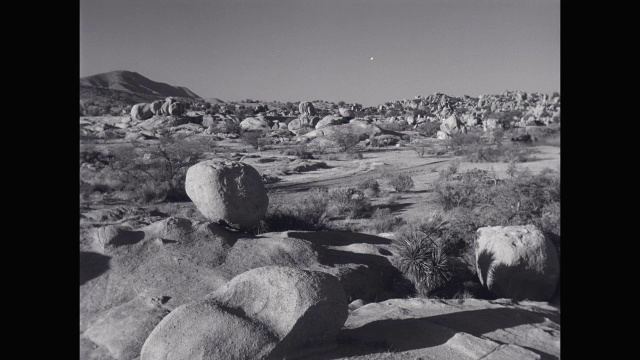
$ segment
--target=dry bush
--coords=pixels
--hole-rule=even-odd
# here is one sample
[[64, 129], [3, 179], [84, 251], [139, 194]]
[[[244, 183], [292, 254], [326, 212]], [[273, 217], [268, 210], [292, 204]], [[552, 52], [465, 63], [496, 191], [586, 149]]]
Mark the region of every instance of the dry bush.
[[398, 192], [404, 192], [408, 191], [414, 187], [414, 183], [411, 177], [407, 175], [403, 174], [392, 175], [389, 180], [389, 184]]
[[313, 153], [312, 152], [309, 147], [305, 144], [299, 144], [290, 148], [282, 150], [281, 154], [288, 156], [295, 156], [301, 159], [314, 159]]
[[433, 144], [423, 140], [418, 140], [411, 143], [410, 143], [409, 147], [417, 153], [419, 157], [423, 157], [426, 155], [430, 155], [435, 153], [434, 149], [433, 148]]
[[437, 121], [433, 122], [424, 122], [418, 125], [417, 124], [416, 130], [422, 135], [428, 137], [434, 137], [440, 129], [440, 127], [441, 123]]
[[369, 179], [364, 180], [357, 184], [358, 189], [363, 191], [366, 195], [367, 191], [373, 195], [369, 197], [376, 197], [379, 195], [380, 191], [380, 186], [378, 182], [374, 179], [373, 178], [369, 178]]
[[536, 175], [526, 171], [520, 171], [513, 177], [505, 179], [497, 179], [494, 173], [482, 170], [472, 169], [463, 173], [448, 175], [443, 172], [434, 187], [438, 202], [448, 211], [451, 225], [449, 230], [450, 242], [458, 245], [462, 254], [466, 246], [468, 251], [473, 245], [476, 230], [481, 227], [489, 226], [536, 225], [551, 237], [559, 248], [560, 228], [560, 175], [549, 168]]
[[354, 134], [343, 129], [336, 129], [334, 133], [327, 137], [332, 141], [338, 146], [341, 151], [346, 152], [354, 147], [360, 143], [359, 138]]
[[264, 138], [265, 133], [262, 131], [244, 131], [240, 137], [243, 143], [253, 147], [254, 149], [258, 150], [262, 148], [268, 144], [268, 140]]
[[200, 139], [189, 139], [184, 136], [173, 138], [162, 138], [159, 143], [150, 145], [134, 142], [127, 146], [116, 147], [112, 149], [113, 160], [110, 165], [124, 185], [124, 190], [134, 193], [134, 200], [141, 203], [161, 202], [165, 200], [178, 201], [188, 199], [184, 187], [185, 176], [188, 168], [202, 160], [205, 153], [211, 145]]
[[344, 216], [348, 219], [363, 218], [369, 216], [371, 213], [371, 206], [370, 202], [361, 191], [351, 188], [338, 188], [334, 189], [330, 189], [327, 194], [329, 201], [330, 213], [336, 216]]

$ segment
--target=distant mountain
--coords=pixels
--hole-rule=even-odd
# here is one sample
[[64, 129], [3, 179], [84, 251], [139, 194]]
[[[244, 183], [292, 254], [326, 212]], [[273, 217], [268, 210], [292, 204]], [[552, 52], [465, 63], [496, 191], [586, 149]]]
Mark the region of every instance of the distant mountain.
[[206, 102], [208, 102], [213, 105], [218, 104], [225, 104], [226, 102], [217, 98], [204, 98], [203, 100]]
[[80, 82], [81, 94], [90, 92], [91, 88], [105, 90], [110, 90], [118, 93], [123, 92], [132, 93], [144, 98], [162, 98], [170, 96], [184, 98], [202, 99], [198, 95], [194, 93], [186, 87], [174, 86], [164, 83], [156, 82], [145, 77], [135, 72], [119, 70], [121, 71], [113, 71], [86, 77], [80, 78]]

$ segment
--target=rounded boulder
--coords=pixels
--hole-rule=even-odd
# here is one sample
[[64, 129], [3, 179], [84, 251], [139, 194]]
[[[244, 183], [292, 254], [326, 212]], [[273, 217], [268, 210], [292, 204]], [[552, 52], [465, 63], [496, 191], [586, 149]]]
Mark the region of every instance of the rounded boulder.
[[146, 120], [152, 117], [153, 115], [150, 104], [146, 103], [141, 103], [133, 106], [130, 113], [132, 118], [136, 120]]
[[161, 110], [163, 102], [159, 100], [155, 100], [157, 101], [153, 101], [150, 105], [151, 110], [154, 115], [162, 115]]
[[186, 174], [186, 182], [185, 187], [188, 195], [203, 215], [213, 221], [224, 221], [232, 226], [249, 227], [256, 225], [265, 215], [269, 201], [268, 196], [261, 177], [255, 168], [242, 162], [227, 160], [209, 160], [198, 163], [189, 168]]
[[476, 260], [477, 272], [482, 284], [499, 297], [517, 300], [546, 301], [554, 294], [559, 277], [560, 266], [557, 252], [551, 241], [538, 229], [532, 225], [523, 226], [507, 226], [485, 227], [477, 229], [476, 252]]
[[248, 271], [237, 276], [202, 300], [180, 306], [164, 318], [151, 333], [143, 345], [141, 355], [141, 360], [162, 359], [265, 359], [288, 358], [302, 355], [317, 348], [325, 348], [335, 343], [336, 337], [348, 316], [347, 298], [338, 280], [333, 276], [325, 273], [278, 266], [267, 266]]

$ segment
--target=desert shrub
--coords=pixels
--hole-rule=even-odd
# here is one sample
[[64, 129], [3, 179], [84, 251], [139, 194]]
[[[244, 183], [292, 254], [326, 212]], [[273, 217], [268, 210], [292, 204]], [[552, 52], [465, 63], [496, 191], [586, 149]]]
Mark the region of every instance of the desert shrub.
[[401, 199], [400, 195], [396, 194], [398, 193], [389, 194], [388, 192], [384, 192], [386, 193], [386, 202], [389, 206], [390, 205], [397, 203], [397, 201]]
[[422, 140], [418, 140], [413, 142], [409, 145], [409, 149], [410, 148], [417, 153], [419, 157], [424, 157], [425, 155], [432, 154], [436, 151], [433, 150], [433, 145], [430, 143], [426, 141]]
[[441, 130], [440, 129], [440, 122], [435, 121], [437, 122], [424, 122], [418, 125], [417, 124], [416, 130], [422, 135], [428, 137], [432, 137], [436, 135], [437, 131]]
[[466, 155], [465, 160], [472, 163], [491, 162], [524, 162], [529, 161], [530, 155], [534, 152], [532, 148], [514, 144], [510, 144], [496, 147], [480, 143], [471, 146], [467, 148], [456, 151], [456, 155]]
[[184, 185], [186, 169], [202, 160], [203, 153], [208, 150], [208, 144], [198, 140], [190, 140], [183, 136], [174, 138], [162, 138], [158, 144], [147, 145], [134, 142], [128, 146], [117, 147], [112, 149], [113, 160], [109, 165], [116, 173], [124, 185], [124, 189], [133, 193], [135, 201], [142, 203], [160, 202], [164, 200], [188, 200]]
[[454, 155], [461, 156], [465, 156], [465, 160], [472, 163], [487, 162], [525, 162], [529, 160], [530, 156], [534, 151], [531, 147], [526, 146], [516, 143], [502, 144], [502, 139], [504, 135], [504, 130], [500, 129], [492, 132], [490, 139], [496, 145], [492, 145], [479, 134], [475, 132], [455, 134], [445, 142], [445, 146], [453, 150]]
[[499, 147], [502, 145], [505, 132], [503, 128], [499, 127], [496, 128], [491, 131], [491, 138], [493, 143], [497, 145]]
[[331, 213], [337, 216], [344, 216], [349, 219], [362, 218], [371, 215], [371, 204], [361, 191], [351, 188], [336, 188], [328, 191], [329, 204]]
[[335, 143], [339, 147], [341, 151], [346, 152], [351, 149], [355, 147], [359, 142], [359, 138], [354, 134], [348, 131], [341, 129], [336, 129], [334, 133], [329, 136], [328, 138]]
[[377, 196], [380, 192], [380, 186], [378, 182], [374, 179], [373, 178], [369, 178], [358, 183], [357, 186], [358, 189], [363, 191], [370, 190], [370, 192], [374, 195], [372, 196]]
[[511, 161], [508, 166], [506, 170], [506, 174], [511, 178], [515, 177], [517, 172], [519, 170], [516, 162], [515, 161]]
[[539, 140], [558, 137], [560, 136], [560, 126], [554, 124], [549, 126], [543, 126], [527, 128], [527, 133]]
[[452, 172], [454, 166], [450, 166], [449, 168], [442, 171], [434, 186], [435, 192], [441, 205], [447, 210], [460, 206], [472, 207], [487, 200], [486, 197], [493, 195], [487, 191], [478, 191], [481, 189], [488, 189], [488, 186], [497, 181], [496, 176], [488, 171], [484, 170], [476, 169], [469, 170], [463, 173]]
[[397, 174], [392, 176], [389, 180], [389, 184], [398, 192], [406, 192], [414, 187], [414, 183], [411, 177], [407, 175], [403, 174]]
[[92, 106], [87, 106], [84, 110], [83, 115], [88, 116], [98, 116], [102, 114], [103, 113], [103, 109], [101, 107], [90, 105]]
[[397, 227], [403, 224], [404, 220], [400, 217], [396, 217], [392, 216], [390, 209], [386, 208], [378, 208], [372, 213], [370, 228], [377, 233], [391, 232]]
[[309, 146], [310, 151], [314, 154], [326, 154], [330, 151], [331, 146], [326, 143], [322, 142], [318, 142], [316, 143], [315, 143], [311, 146]]
[[298, 145], [287, 149], [281, 150], [281, 154], [288, 156], [295, 156], [301, 159], [314, 159], [312, 152], [310, 151], [309, 150], [308, 146], [304, 144], [300, 144]]
[[93, 164], [103, 166], [105, 166], [109, 164], [113, 158], [111, 154], [100, 151], [96, 149], [94, 145], [90, 144], [86, 144], [81, 147], [80, 152], [80, 164], [85, 163]]
[[456, 174], [459, 170], [461, 163], [462, 162], [458, 159], [452, 161], [441, 171], [440, 172], [440, 178], [447, 178], [452, 175]]
[[419, 229], [411, 228], [402, 232], [396, 242], [399, 247], [399, 268], [414, 284], [418, 295], [427, 297], [435, 290], [447, 284], [451, 279], [453, 275], [449, 258], [443, 246], [438, 240], [435, 230], [439, 229], [443, 224], [426, 232]]
[[345, 158], [351, 160], [360, 160], [364, 158], [364, 157], [361, 152], [352, 151], [354, 150], [352, 148], [349, 152], [348, 150], [346, 154], [345, 153]]
[[560, 200], [560, 178], [558, 173], [552, 170], [548, 170], [535, 175], [525, 171], [519, 171], [516, 176], [504, 180], [498, 179], [492, 172], [475, 169], [452, 175], [441, 175], [434, 187], [438, 202], [443, 206], [445, 210], [450, 210], [450, 235], [453, 242], [464, 243], [471, 247], [477, 228], [488, 226], [535, 225], [544, 231], [554, 234], [559, 240], [560, 218], [559, 204]]
[[541, 227], [544, 232], [551, 233], [560, 236], [560, 201], [555, 201], [544, 205], [541, 211], [542, 214], [541, 219]]
[[264, 131], [244, 131], [240, 137], [243, 143], [253, 147], [253, 148], [258, 150], [266, 145], [268, 141], [264, 137]]
[[454, 154], [459, 155], [463, 155], [467, 149], [471, 148], [483, 143], [483, 139], [478, 133], [474, 132], [470, 132], [464, 133], [453, 134], [450, 138], [446, 140], [446, 145], [454, 150]]
[[226, 134], [233, 134], [240, 135], [244, 132], [243, 131], [239, 123], [232, 121], [225, 121], [221, 128], [220, 127], [221, 132], [225, 133]]
[[329, 229], [328, 202], [326, 191], [314, 190], [309, 192], [302, 197], [297, 198], [292, 201], [285, 207], [269, 208], [265, 217], [260, 223], [258, 232], [277, 232], [291, 230], [301, 230], [316, 231]]

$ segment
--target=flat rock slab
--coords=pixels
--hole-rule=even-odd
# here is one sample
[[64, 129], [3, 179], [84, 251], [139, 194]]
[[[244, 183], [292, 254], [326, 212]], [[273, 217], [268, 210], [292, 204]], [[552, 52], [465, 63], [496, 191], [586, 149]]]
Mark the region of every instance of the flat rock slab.
[[525, 302], [515, 303], [505, 299], [494, 301], [471, 299], [461, 300], [407, 299], [393, 299], [384, 302], [372, 303], [352, 309], [342, 331], [338, 336], [339, 348], [329, 353], [315, 355], [313, 359], [411, 359], [560, 359], [560, 311], [544, 302]]

